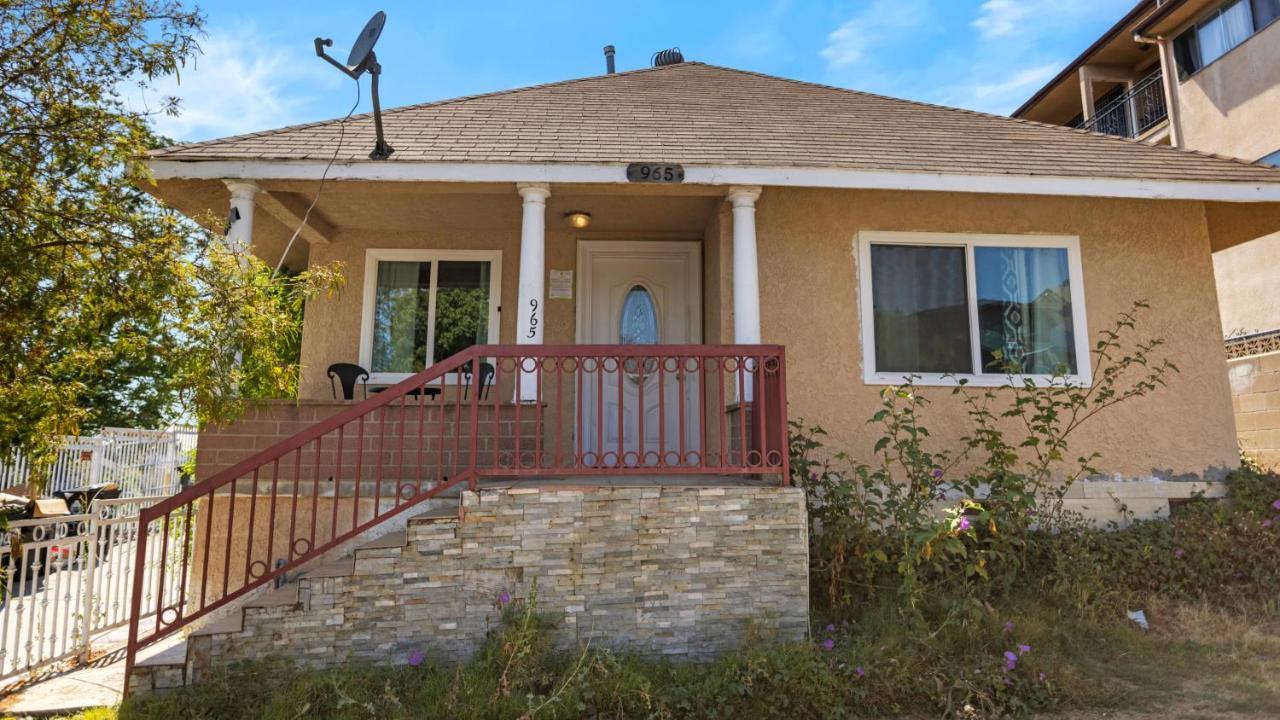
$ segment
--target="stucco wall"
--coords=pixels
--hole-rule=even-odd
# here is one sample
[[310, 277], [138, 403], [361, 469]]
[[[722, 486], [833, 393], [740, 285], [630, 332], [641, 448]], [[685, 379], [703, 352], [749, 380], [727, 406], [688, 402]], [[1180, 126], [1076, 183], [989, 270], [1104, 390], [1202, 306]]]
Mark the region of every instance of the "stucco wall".
[[1280, 232], [1213, 253], [1214, 266], [1223, 330], [1229, 335], [1250, 334], [1280, 329], [1280, 263]]
[[[865, 421], [876, 409], [880, 387], [863, 385], [854, 240], [859, 230], [1067, 234], [1081, 237], [1089, 333], [1094, 336], [1139, 298], [1152, 302], [1140, 329], [1166, 340], [1165, 352], [1182, 370], [1166, 388], [1097, 417], [1076, 436], [1075, 451], [1102, 450], [1101, 470], [1137, 476], [1217, 473], [1236, 464], [1236, 448], [1204, 207], [1200, 203], [1102, 199], [775, 188], [765, 188], [757, 212], [763, 341], [787, 345], [790, 415], [821, 423], [832, 433], [831, 444], [866, 458], [876, 437]], [[515, 302], [519, 248], [519, 199], [513, 194], [490, 197], [494, 211], [476, 220], [486, 225], [477, 231], [464, 228], [473, 211], [417, 233], [386, 233], [366, 238], [350, 231], [342, 243], [313, 248], [313, 261], [339, 257], [348, 264], [349, 287], [341, 298], [315, 300], [308, 308], [303, 344], [304, 396], [326, 398], [330, 393], [324, 365], [357, 357], [365, 247], [499, 248], [503, 253], [503, 304]], [[721, 307], [705, 309], [705, 341], [732, 342], [732, 223], [722, 203], [702, 218], [697, 234], [704, 241], [704, 293], [708, 304], [719, 302]], [[638, 208], [619, 201], [603, 211], [598, 203], [585, 207], [603, 219], [607, 213], [628, 214], [628, 225], [642, 229], [648, 212], [661, 232], [571, 233], [548, 212], [547, 269], [574, 269], [577, 238], [670, 239], [677, 237], [657, 203]], [[930, 391], [929, 426], [942, 438], [958, 439], [964, 426], [960, 404], [942, 388]], [[546, 343], [574, 343], [574, 300], [547, 301]], [[514, 341], [513, 317], [503, 313], [502, 342]]]
[[1180, 84], [1178, 88], [1179, 116], [1183, 146], [1190, 149], [1221, 154], [1252, 161], [1280, 149], [1280, 67], [1280, 22], [1275, 22]]
[[[1097, 467], [1105, 472], [1137, 476], [1214, 473], [1238, 463], [1207, 232], [1200, 204], [1125, 200], [766, 188], [757, 210], [763, 341], [786, 344], [790, 416], [820, 423], [832, 434], [831, 443], [866, 461], [877, 435], [865, 422], [877, 410], [881, 388], [862, 384], [855, 237], [860, 230], [1070, 234], [1080, 236], [1089, 332], [1092, 338], [1138, 298], [1152, 303], [1141, 324], [1142, 332], [1166, 339], [1165, 351], [1181, 370], [1164, 389], [1096, 416], [1073, 437], [1073, 452], [1102, 451]], [[945, 387], [925, 391], [933, 403], [927, 411], [927, 424], [939, 440], [957, 439], [966, 427], [961, 405]]]

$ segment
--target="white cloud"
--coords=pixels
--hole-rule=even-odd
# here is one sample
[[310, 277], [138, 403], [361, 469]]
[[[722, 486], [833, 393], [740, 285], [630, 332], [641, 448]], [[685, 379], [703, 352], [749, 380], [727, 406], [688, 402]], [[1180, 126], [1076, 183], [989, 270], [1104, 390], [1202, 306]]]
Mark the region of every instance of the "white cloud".
[[213, 29], [201, 43], [202, 54], [178, 75], [161, 78], [143, 97], [133, 92], [131, 102], [154, 111], [161, 106], [163, 98], [172, 96], [180, 99], [180, 115], [156, 114], [151, 118], [157, 133], [179, 140], [197, 140], [275, 128], [310, 119], [305, 110], [313, 101], [318, 90], [332, 89], [342, 77], [336, 72], [319, 64], [304, 48], [287, 47], [264, 36], [254, 26]]
[[1060, 32], [1064, 25], [1077, 23], [1087, 18], [1112, 17], [1117, 21], [1127, 8], [1124, 0], [984, 0], [971, 24], [985, 40], [1017, 37], [1021, 35], [1051, 32]]
[[980, 6], [979, 15], [972, 23], [973, 27], [977, 28], [984, 39], [998, 38], [1015, 34], [1019, 29], [1038, 3], [1025, 0], [987, 0]]
[[948, 103], [986, 112], [1001, 113], [1008, 112], [1061, 70], [1065, 63], [1055, 61], [1033, 67], [1017, 70], [1002, 79], [978, 82], [953, 88], [949, 94]]
[[851, 18], [827, 36], [827, 44], [820, 53], [826, 60], [829, 69], [844, 69], [863, 62], [869, 53], [890, 44], [903, 42], [907, 33], [922, 31], [931, 24], [930, 4], [923, 0], [875, 0], [865, 11]]

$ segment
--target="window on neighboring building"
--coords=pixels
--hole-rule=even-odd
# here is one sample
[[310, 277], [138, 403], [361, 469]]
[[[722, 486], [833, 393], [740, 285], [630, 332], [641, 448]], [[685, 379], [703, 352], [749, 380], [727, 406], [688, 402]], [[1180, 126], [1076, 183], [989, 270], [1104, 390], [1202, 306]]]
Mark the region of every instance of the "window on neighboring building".
[[1174, 46], [1180, 77], [1185, 78], [1221, 57], [1280, 16], [1280, 0], [1230, 0], [1212, 11], [1175, 39]]
[[361, 361], [371, 372], [373, 382], [391, 382], [420, 371], [473, 345], [496, 342], [500, 252], [442, 252], [399, 250], [369, 250], [367, 256], [364, 319], [362, 328]]
[[962, 378], [982, 384], [1004, 383], [1010, 365], [1022, 376], [1045, 378], [1060, 374], [1075, 382], [1088, 382], [1089, 366], [1078, 243], [1076, 238], [1027, 236], [983, 236], [864, 232], [860, 254], [869, 281], [862, 289], [865, 380], [874, 383], [895, 383], [912, 374], [918, 382], [935, 383]]
[[1264, 164], [1272, 165], [1280, 168], [1280, 149], [1259, 159], [1257, 162]]

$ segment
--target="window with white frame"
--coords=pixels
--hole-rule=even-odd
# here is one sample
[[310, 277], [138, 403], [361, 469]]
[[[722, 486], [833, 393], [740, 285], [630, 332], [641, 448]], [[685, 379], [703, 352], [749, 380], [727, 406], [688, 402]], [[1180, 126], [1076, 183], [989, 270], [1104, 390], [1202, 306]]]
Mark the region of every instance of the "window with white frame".
[[864, 377], [869, 384], [901, 383], [909, 375], [921, 384], [948, 384], [963, 378], [974, 384], [1004, 384], [1012, 367], [1021, 376], [1046, 380], [1060, 374], [1070, 382], [1089, 383], [1090, 369], [1078, 238], [1069, 237], [880, 232], [864, 232], [859, 235]]
[[361, 364], [369, 370], [374, 383], [395, 382], [477, 344], [497, 343], [498, 339], [498, 311], [500, 299], [501, 253], [497, 251], [372, 250], [367, 251], [360, 356]]

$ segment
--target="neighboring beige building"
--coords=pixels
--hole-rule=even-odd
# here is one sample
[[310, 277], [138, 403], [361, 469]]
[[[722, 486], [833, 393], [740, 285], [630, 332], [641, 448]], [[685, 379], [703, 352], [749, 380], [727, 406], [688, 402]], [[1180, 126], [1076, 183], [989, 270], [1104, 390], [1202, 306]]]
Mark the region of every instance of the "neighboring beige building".
[[[1280, 164], [1280, 0], [1143, 0], [1012, 115], [1018, 117], [1270, 165]], [[1280, 466], [1280, 375], [1280, 362], [1266, 356], [1280, 351], [1280, 234], [1268, 234], [1231, 248], [1216, 250], [1213, 256], [1219, 305], [1230, 367], [1238, 433], [1242, 449], [1270, 466]]]

